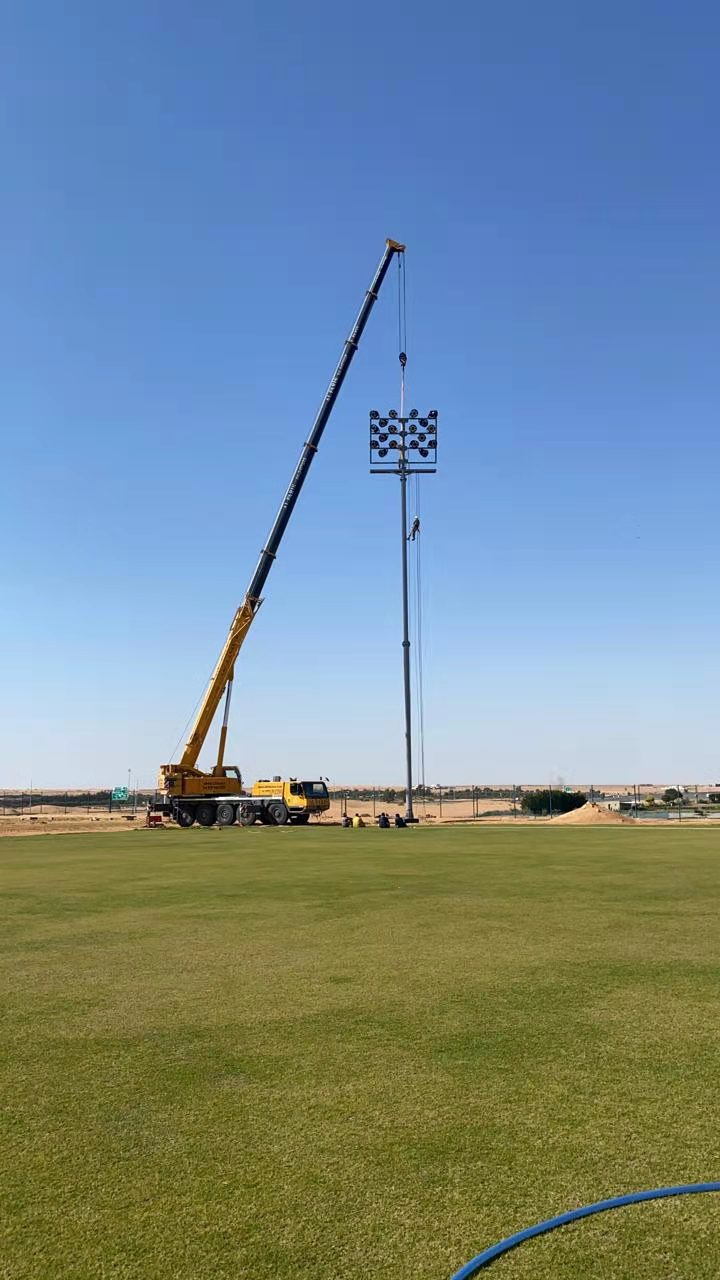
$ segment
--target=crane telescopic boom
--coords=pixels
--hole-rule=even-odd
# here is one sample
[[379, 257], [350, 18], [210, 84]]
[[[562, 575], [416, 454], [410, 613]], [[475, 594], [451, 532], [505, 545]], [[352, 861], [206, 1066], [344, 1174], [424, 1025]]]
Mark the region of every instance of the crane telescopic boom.
[[[404, 252], [406, 246], [389, 239], [340, 357], [301, 454], [243, 600], [235, 614], [228, 635], [196, 717], [179, 763], [161, 766], [160, 783], [170, 795], [211, 795], [214, 791], [227, 791], [229, 781], [223, 763], [235, 661], [262, 601], [262, 592], [291, 516], [372, 309], [394, 256]], [[197, 768], [197, 761], [224, 693], [226, 697], [217, 763], [211, 774], [205, 774]], [[239, 772], [234, 771], [239, 787]]]

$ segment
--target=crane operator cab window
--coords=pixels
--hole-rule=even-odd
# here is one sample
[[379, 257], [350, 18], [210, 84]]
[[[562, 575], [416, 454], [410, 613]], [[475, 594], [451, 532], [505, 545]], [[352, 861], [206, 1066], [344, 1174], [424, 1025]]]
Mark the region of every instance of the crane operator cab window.
[[326, 786], [323, 782], [308, 781], [297, 782], [295, 781], [290, 783], [289, 789], [290, 795], [295, 797], [316, 798], [326, 798], [328, 794]]

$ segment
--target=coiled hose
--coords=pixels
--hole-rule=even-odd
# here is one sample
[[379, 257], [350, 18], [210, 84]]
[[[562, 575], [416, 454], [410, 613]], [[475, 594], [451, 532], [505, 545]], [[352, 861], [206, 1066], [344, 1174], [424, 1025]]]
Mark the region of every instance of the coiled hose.
[[467, 1263], [452, 1276], [451, 1280], [468, 1280], [493, 1261], [525, 1241], [591, 1215], [645, 1201], [699, 1193], [720, 1191], [720, 1182], [705, 1182], [637, 1192], [604, 1200], [570, 1211], [517, 1232], [485, 1250]]

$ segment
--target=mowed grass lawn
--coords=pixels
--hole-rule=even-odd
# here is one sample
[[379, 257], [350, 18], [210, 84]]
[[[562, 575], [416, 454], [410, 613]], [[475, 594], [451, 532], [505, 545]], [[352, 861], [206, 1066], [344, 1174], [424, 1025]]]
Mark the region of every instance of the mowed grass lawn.
[[[6, 839], [0, 843], [3, 901], [2, 1210], [4, 1233], [0, 1262], [2, 1280], [113, 1277], [153, 1280], [416, 1280], [443, 1280], [481, 1248], [536, 1220], [611, 1194], [720, 1176], [720, 844], [712, 830], [542, 827], [393, 831], [230, 829]], [[720, 1197], [708, 1195], [620, 1210], [531, 1242], [488, 1268], [493, 1277], [566, 1280], [590, 1277], [717, 1279], [720, 1274]]]

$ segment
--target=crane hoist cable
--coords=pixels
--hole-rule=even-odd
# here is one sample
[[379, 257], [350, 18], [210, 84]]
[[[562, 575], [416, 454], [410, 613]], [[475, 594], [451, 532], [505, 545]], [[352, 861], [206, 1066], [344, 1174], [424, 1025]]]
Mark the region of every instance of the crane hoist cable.
[[[422, 613], [422, 569], [421, 540], [417, 535], [420, 531], [420, 496], [419, 473], [414, 473], [414, 487], [415, 514], [411, 531], [407, 536], [412, 545], [411, 572], [411, 610], [413, 615], [414, 685], [418, 749], [417, 753], [419, 781], [425, 795], [425, 740], [424, 717], [423, 648]], [[398, 256], [398, 338], [400, 373], [400, 418], [405, 417], [407, 350], [407, 301], [405, 255]]]
[[[422, 556], [422, 537], [416, 536], [413, 541], [411, 565], [412, 594], [411, 601], [414, 656], [414, 675], [418, 754], [418, 775], [424, 798], [426, 785], [425, 774], [425, 727], [424, 704], [424, 658]], [[416, 520], [420, 522], [420, 476], [416, 473], [414, 477], [414, 492]]]
[[397, 256], [397, 347], [400, 354], [397, 358], [400, 362], [400, 416], [405, 417], [405, 367], [407, 363], [407, 320], [405, 282], [405, 252]]
[[[169, 802], [179, 798], [205, 801], [243, 794], [240, 773], [236, 766], [225, 766], [224, 758], [230, 700], [235, 666], [241, 647], [262, 603], [265, 585], [326, 427], [393, 258], [405, 253], [405, 244], [387, 238], [384, 250], [367, 289], [349, 335], [345, 341], [330, 381], [298, 460], [242, 601], [234, 613], [228, 633], [205, 692], [197, 708], [190, 733], [179, 761], [160, 765], [161, 786]], [[211, 774], [198, 768], [198, 761], [224, 694], [225, 698], [216, 762]], [[194, 813], [184, 809], [183, 814], [190, 819], [189, 826], [195, 819]]]
[[406, 281], [404, 255], [398, 255], [398, 347], [401, 357], [407, 350], [407, 327], [406, 304]]

